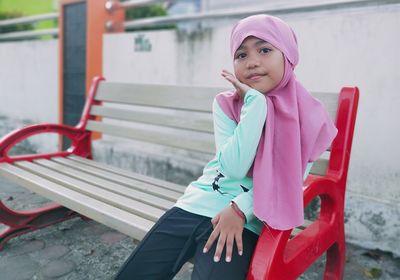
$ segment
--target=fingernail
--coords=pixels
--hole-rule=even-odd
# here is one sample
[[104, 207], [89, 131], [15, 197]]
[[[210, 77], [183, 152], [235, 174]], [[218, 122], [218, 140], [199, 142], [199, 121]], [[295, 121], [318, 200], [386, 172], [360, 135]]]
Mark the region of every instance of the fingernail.
[[239, 251], [239, 255], [242, 256], [243, 252], [244, 251]]
[[203, 253], [207, 253], [208, 250], [205, 246], [203, 249]]
[[231, 261], [231, 257], [226, 257], [226, 262], [230, 262]]
[[214, 262], [218, 262], [219, 261], [219, 257], [217, 256], [214, 257]]

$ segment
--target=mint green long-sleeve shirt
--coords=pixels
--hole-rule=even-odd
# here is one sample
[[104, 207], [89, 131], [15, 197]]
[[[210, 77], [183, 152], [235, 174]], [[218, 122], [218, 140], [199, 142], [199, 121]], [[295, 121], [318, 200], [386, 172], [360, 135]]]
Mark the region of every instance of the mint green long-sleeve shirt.
[[[190, 212], [212, 218], [229, 205], [230, 201], [234, 201], [245, 215], [246, 219], [245, 227], [259, 235], [263, 225], [262, 222], [255, 217], [253, 211], [253, 182], [252, 178], [246, 176], [254, 161], [258, 145], [266, 119], [267, 111], [267, 105], [266, 100], [263, 94], [251, 88], [246, 94], [244, 98], [244, 104], [241, 110], [240, 121], [238, 124], [224, 113], [215, 98], [213, 104], [214, 136], [215, 136], [216, 154], [214, 158], [208, 162], [203, 170], [203, 174], [197, 180], [190, 183], [185, 192], [178, 200], [175, 206]], [[305, 177], [308, 175], [311, 165], [309, 164], [306, 171]]]

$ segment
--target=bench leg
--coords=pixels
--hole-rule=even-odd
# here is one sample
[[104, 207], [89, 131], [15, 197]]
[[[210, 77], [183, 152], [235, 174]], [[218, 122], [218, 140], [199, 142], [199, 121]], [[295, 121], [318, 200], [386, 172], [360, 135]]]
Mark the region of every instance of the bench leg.
[[54, 203], [33, 210], [21, 212], [13, 210], [8, 207], [0, 200], [0, 222], [7, 226], [0, 233], [0, 251], [6, 242], [12, 238], [50, 225], [80, 216], [79, 214], [58, 204]]
[[327, 251], [326, 258], [326, 265], [324, 275], [324, 280], [342, 280], [344, 275], [345, 259], [345, 243], [344, 230], [342, 229], [338, 239]]

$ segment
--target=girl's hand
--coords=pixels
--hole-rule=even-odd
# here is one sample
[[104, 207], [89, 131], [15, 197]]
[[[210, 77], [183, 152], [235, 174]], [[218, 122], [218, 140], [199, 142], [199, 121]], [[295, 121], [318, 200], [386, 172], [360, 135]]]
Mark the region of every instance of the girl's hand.
[[238, 94], [242, 97], [244, 97], [247, 91], [251, 89], [248, 85], [241, 83], [233, 74], [228, 71], [224, 69], [221, 74], [222, 76], [234, 86], [237, 91]]
[[232, 208], [231, 206], [228, 206], [217, 215], [211, 221], [213, 225], [214, 229], [206, 243], [203, 252], [206, 253], [212, 245], [217, 238], [218, 238], [217, 246], [214, 257], [214, 261], [217, 262], [220, 260], [223, 249], [226, 244], [226, 262], [230, 262], [232, 258], [232, 252], [234, 243], [236, 240], [236, 245], [240, 256], [243, 252], [242, 237], [243, 228], [244, 228], [245, 219], [240, 217]]

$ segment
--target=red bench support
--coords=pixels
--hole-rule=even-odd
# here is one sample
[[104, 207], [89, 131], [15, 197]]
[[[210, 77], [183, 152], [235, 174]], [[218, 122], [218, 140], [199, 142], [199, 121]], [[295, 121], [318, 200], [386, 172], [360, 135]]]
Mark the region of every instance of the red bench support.
[[[94, 98], [99, 82], [104, 79], [99, 77], [94, 79], [82, 116], [80, 123], [75, 127], [71, 127], [66, 125], [48, 124], [32, 125], [11, 132], [5, 136], [0, 141], [0, 163], [5, 162], [10, 163], [21, 160], [32, 160], [42, 158], [49, 159], [56, 156], [61, 156], [65, 157], [72, 154], [78, 155], [87, 158], [92, 158], [91, 141], [91, 133], [85, 130], [86, 124], [89, 118], [90, 107], [95, 103]], [[0, 200], [0, 223], [6, 224], [6, 228], [0, 231], [0, 251], [9, 239], [53, 224], [77, 217], [81, 215], [56, 203], [52, 203], [36, 209], [28, 211], [16, 211], [11, 209]], [[68, 137], [71, 141], [71, 147], [66, 151], [57, 152], [44, 154], [16, 156], [9, 156], [9, 152], [15, 145], [31, 136], [44, 133], [55, 133]]]
[[291, 230], [285, 231], [274, 230], [265, 225], [257, 244], [249, 270], [247, 280], [284, 280], [296, 279], [316, 260], [326, 252], [326, 265], [323, 279], [343, 279], [345, 260], [344, 208], [345, 191], [354, 129], [357, 111], [359, 95], [358, 88], [345, 87], [341, 91], [337, 110], [336, 125], [338, 129], [338, 134], [332, 144], [331, 153], [328, 169], [325, 176], [310, 175], [305, 182], [304, 193], [304, 203], [305, 207], [316, 197], [321, 198], [321, 208], [319, 216], [316, 220], [297, 235], [291, 239]]

